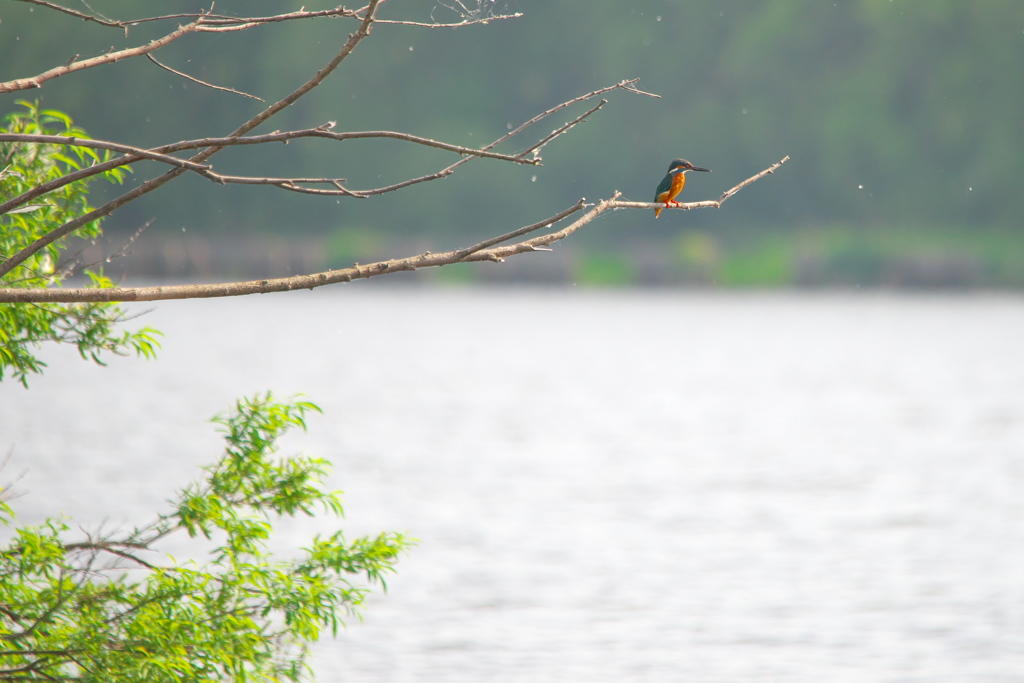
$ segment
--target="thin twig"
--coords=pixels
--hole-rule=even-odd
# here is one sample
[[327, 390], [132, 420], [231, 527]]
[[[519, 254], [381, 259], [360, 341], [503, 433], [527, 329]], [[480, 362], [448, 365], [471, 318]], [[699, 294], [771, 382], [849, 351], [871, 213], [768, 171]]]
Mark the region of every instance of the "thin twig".
[[150, 54], [146, 54], [147, 58], [156, 65], [176, 75], [196, 83], [215, 90], [224, 91], [260, 101], [265, 102], [263, 98], [240, 91], [229, 87], [219, 86], [206, 82], [165, 65]]
[[724, 201], [745, 187], [767, 175], [772, 174], [781, 166], [791, 158], [787, 155], [779, 162], [753, 176], [736, 186], [728, 190], [722, 194], [718, 201], [720, 203]]
[[602, 108], [608, 102], [603, 98], [596, 106], [581, 115], [575, 119], [563, 125], [535, 144], [521, 152], [519, 156], [523, 156], [533, 153], [534, 158], [539, 161], [541, 158], [539, 155], [540, 150], [552, 140], [566, 132], [573, 127], [582, 122], [587, 118]]

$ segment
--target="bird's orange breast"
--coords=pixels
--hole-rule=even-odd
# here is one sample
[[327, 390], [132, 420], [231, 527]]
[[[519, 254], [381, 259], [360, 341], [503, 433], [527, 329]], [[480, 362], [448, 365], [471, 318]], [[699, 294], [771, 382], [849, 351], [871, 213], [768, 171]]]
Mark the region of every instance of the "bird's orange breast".
[[658, 202], [666, 202], [673, 201], [682, 191], [686, 182], [686, 173], [680, 172], [673, 176], [671, 186], [669, 190], [660, 194], [657, 199]]

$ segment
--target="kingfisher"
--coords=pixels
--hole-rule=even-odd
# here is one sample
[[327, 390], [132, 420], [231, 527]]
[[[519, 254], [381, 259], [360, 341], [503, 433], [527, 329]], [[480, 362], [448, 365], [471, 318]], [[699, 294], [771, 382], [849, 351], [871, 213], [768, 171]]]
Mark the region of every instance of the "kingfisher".
[[[667, 174], [658, 185], [654, 202], [659, 203], [678, 206], [679, 202], [674, 201], [683, 189], [686, 182], [685, 174], [689, 171], [711, 172], [709, 169], [698, 167], [683, 159], [676, 159], [670, 164]], [[658, 207], [655, 211], [656, 219], [663, 209]]]

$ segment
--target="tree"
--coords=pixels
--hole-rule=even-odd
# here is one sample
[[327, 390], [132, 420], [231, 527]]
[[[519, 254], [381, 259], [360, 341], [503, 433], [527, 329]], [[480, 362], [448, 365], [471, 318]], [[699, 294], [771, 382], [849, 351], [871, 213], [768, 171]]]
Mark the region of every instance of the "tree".
[[[362, 603], [369, 584], [381, 583], [409, 541], [394, 532], [347, 542], [340, 530], [327, 538], [315, 537], [297, 558], [275, 559], [266, 549], [275, 518], [324, 511], [338, 517], [343, 513], [339, 494], [322, 488], [328, 462], [307, 456], [275, 458], [277, 440], [290, 428], [305, 428], [305, 415], [319, 408], [306, 401], [277, 402], [269, 395], [239, 401], [233, 412], [215, 419], [227, 443], [221, 460], [206, 469], [206, 478], [180, 492], [170, 512], [158, 515], [153, 522], [125, 533], [91, 534], [83, 541], [65, 541], [68, 523], [57, 518], [37, 528], [21, 527], [8, 545], [0, 549], [0, 679], [34, 681], [255, 681], [298, 680], [307, 673], [306, 644], [315, 641], [325, 626], [334, 631]], [[207, 541], [208, 560], [176, 562], [151, 557], [159, 541], [178, 530]], [[0, 495], [0, 520], [9, 525], [15, 517], [11, 508]], [[354, 581], [361, 574], [367, 583]]]

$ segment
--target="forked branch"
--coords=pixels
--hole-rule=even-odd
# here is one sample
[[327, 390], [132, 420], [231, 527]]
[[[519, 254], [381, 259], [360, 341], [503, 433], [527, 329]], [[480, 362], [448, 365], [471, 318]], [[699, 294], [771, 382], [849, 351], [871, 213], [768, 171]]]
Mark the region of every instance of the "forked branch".
[[544, 251], [552, 244], [569, 236], [608, 210], [672, 208], [685, 210], [700, 208], [720, 208], [724, 202], [743, 188], [772, 173], [788, 160], [789, 156], [724, 192], [717, 200], [682, 203], [667, 207], [661, 203], [620, 201], [618, 192], [594, 205], [579, 218], [562, 229], [526, 240], [502, 246], [497, 244], [551, 226], [558, 221], [587, 208], [584, 200], [545, 220], [463, 249], [440, 253], [425, 252], [414, 256], [310, 274], [281, 278], [223, 283], [130, 288], [34, 289], [0, 289], [0, 303], [87, 302], [116, 302], [223, 297], [306, 289], [398, 272], [469, 262], [484, 261], [500, 262], [511, 256], [527, 252]]

